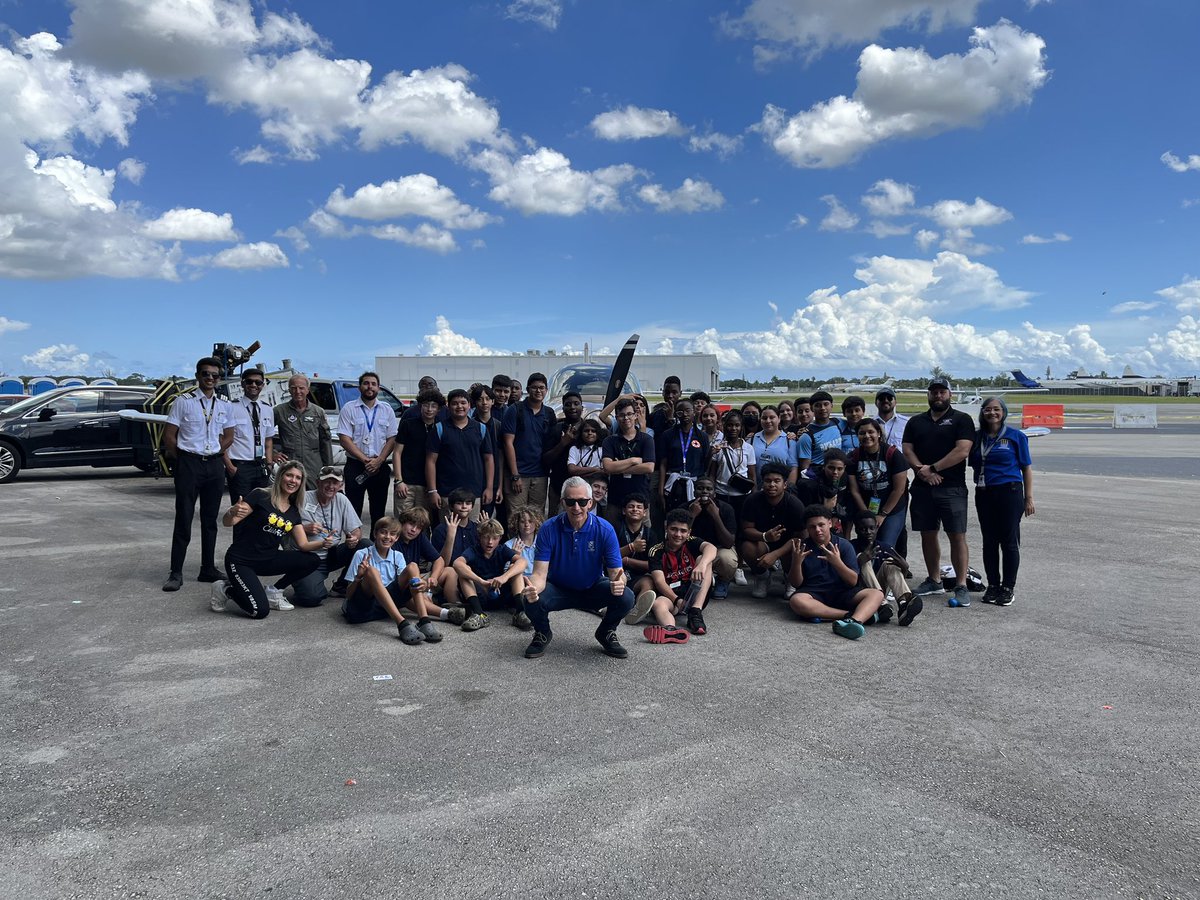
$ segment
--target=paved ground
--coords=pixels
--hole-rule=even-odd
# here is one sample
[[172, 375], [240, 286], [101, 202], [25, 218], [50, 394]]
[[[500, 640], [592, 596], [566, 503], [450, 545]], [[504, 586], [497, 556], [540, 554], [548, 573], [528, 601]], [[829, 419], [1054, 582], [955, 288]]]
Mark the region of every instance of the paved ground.
[[453, 631], [440, 646], [404, 647], [384, 624], [350, 628], [332, 607], [273, 614], [260, 624], [208, 612], [205, 584], [161, 594], [171, 521], [170, 485], [120, 471], [42, 471], [1, 488], [8, 576], [0, 586], [0, 695], [6, 716], [0, 755], [0, 895], [7, 897], [557, 898], [562, 897], [1180, 897], [1200, 895], [1200, 788], [1196, 596], [1199, 495], [1194, 434], [1089, 432], [1085, 429], [1038, 439], [1037, 517], [1027, 524], [1020, 594], [1011, 609], [929, 607], [910, 630], [885, 625], [854, 644], [788, 617], [779, 598], [757, 602], [740, 592], [710, 614], [711, 634], [682, 647], [646, 645], [628, 628], [629, 661], [610, 660], [593, 643], [594, 617], [562, 613], [551, 650], [540, 662], [520, 658], [527, 637], [502, 624], [474, 635]]

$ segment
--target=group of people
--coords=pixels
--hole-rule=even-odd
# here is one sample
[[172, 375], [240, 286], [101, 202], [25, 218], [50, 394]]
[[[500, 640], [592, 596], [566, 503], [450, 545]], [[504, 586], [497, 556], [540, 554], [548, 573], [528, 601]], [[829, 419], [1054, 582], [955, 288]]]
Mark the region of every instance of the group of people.
[[[216, 395], [219, 362], [206, 357], [197, 363], [197, 390], [175, 400], [163, 438], [176, 475], [176, 518], [167, 591], [178, 590], [196, 502], [201, 507], [201, 581], [213, 582], [212, 607], [264, 619], [269, 610], [318, 605], [331, 595], [341, 597], [347, 622], [391, 619], [405, 644], [441, 641], [438, 621], [478, 632], [499, 609], [533, 636], [525, 656], [542, 656], [553, 637], [548, 614], [567, 607], [590, 609], [602, 618], [595, 636], [605, 654], [624, 658], [617, 625], [648, 621], [643, 635], [653, 643], [682, 643], [709, 630], [703, 614], [710, 600], [727, 598], [731, 584], [752, 585], [751, 596], [766, 598], [774, 573], [792, 610], [803, 619], [830, 621], [835, 634], [855, 639], [873, 622], [911, 623], [928, 596], [943, 592], [940, 531], [947, 533], [954, 578], [947, 605], [969, 607], [966, 468], [972, 466], [987, 582], [983, 602], [1012, 605], [1019, 563], [1020, 520], [1035, 511], [1027, 436], [1006, 424], [1007, 409], [1000, 397], [984, 400], [977, 423], [951, 406], [949, 383], [936, 378], [928, 384], [928, 411], [908, 418], [897, 413], [895, 391], [880, 387], [871, 418], [860, 397], [847, 397], [835, 418], [829, 393], [722, 412], [703, 391], [684, 397], [677, 377], [663, 383], [663, 402], [652, 407], [641, 395], [624, 395], [603, 409], [587, 411], [578, 393], [561, 397], [561, 414], [546, 404], [546, 376], [531, 374], [521, 398], [508, 375], [442, 395], [432, 378], [422, 379], [419, 396], [400, 416], [379, 399], [379, 377], [370, 371], [359, 377], [359, 398], [342, 406], [335, 435], [347, 455], [344, 469], [332, 465], [332, 436], [323, 410], [307, 403], [307, 378], [291, 378], [288, 402], [273, 408], [260, 400], [264, 375], [253, 368], [241, 374], [243, 396], [233, 403]], [[221, 522], [234, 531], [222, 574], [215, 566], [216, 515], [222, 489], [232, 501]], [[907, 521], [919, 535], [927, 575], [915, 589], [908, 588]]]

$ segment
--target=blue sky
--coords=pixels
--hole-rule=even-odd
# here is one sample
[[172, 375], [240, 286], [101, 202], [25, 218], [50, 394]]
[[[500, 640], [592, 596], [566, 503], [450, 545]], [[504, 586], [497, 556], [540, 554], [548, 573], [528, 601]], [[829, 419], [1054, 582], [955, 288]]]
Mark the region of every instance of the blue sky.
[[918, 375], [936, 364], [959, 376], [1013, 368], [1200, 373], [1200, 132], [1195, 115], [1200, 73], [1191, 62], [1200, 6], [1175, 2], [1124, 4], [1038, 0], [742, 0], [734, 3], [541, 0], [416, 4], [137, 0], [0, 3], [0, 355], [0, 370], [24, 373], [183, 372], [215, 341], [262, 342], [268, 365], [285, 356], [307, 371], [353, 375], [380, 355], [613, 347], [638, 330], [644, 352], [715, 351], [725, 375]]

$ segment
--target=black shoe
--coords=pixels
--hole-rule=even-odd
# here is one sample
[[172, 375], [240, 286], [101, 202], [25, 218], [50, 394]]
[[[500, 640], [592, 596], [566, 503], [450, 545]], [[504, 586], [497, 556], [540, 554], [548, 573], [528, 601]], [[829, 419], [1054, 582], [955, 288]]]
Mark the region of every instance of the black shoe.
[[524, 654], [525, 658], [529, 659], [541, 657], [544, 653], [547, 646], [552, 641], [552, 635], [547, 633], [535, 632], [534, 636], [527, 648]]
[[333, 597], [344, 598], [347, 592], [347, 582], [341, 581], [337, 581], [329, 592]]
[[178, 572], [170, 572], [168, 577], [161, 588], [165, 592], [174, 592], [180, 590], [183, 583], [182, 574]]
[[1001, 592], [1001, 588], [997, 586], [989, 585], [986, 589], [981, 599], [982, 602], [986, 604], [992, 604], [997, 603]]
[[202, 568], [197, 578], [197, 582], [212, 583], [222, 580], [223, 576], [221, 572], [215, 568]]
[[622, 660], [628, 656], [628, 652], [621, 644], [618, 639], [615, 631], [610, 631], [602, 633], [598, 631], [595, 635], [605, 654]]
[[1015, 599], [1015, 589], [1007, 586], [1001, 586], [998, 590], [997, 599], [994, 601], [997, 606], [1003, 607], [1007, 607], [1012, 605]]
[[687, 629], [694, 635], [701, 636], [707, 634], [707, 628], [700, 609], [696, 608], [688, 609], [687, 616]]
[[893, 617], [893, 612], [890, 606], [886, 602], [875, 612], [873, 624], [877, 624], [881, 625], [890, 622]]
[[900, 626], [909, 626], [913, 620], [923, 609], [923, 599], [918, 595], [906, 594], [898, 600], [899, 615], [896, 623]]

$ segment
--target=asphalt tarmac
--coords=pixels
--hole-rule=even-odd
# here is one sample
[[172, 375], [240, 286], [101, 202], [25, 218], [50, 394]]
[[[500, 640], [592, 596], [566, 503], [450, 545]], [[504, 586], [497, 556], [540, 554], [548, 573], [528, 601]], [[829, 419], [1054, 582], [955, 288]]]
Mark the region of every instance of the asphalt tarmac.
[[935, 596], [911, 628], [875, 627], [856, 643], [790, 617], [778, 591], [757, 602], [742, 588], [709, 610], [710, 633], [679, 647], [646, 645], [636, 628], [622, 627], [629, 660], [606, 658], [592, 637], [597, 619], [579, 612], [555, 615], [555, 640], [541, 661], [521, 658], [528, 637], [497, 615], [491, 628], [471, 635], [446, 626], [442, 644], [405, 647], [384, 622], [351, 628], [333, 606], [273, 613], [262, 623], [208, 611], [208, 585], [197, 584], [198, 533], [179, 594], [162, 594], [172, 519], [172, 486], [125, 470], [42, 470], [0, 488], [7, 577], [0, 586], [0, 687], [5, 725], [0, 757], [0, 896], [23, 898], [401, 898], [1200, 897], [1200, 780], [1196, 596], [1200, 498], [1195, 431], [1115, 432], [1080, 428], [1034, 441], [1037, 515], [1026, 522], [1018, 599], [1012, 608], [949, 609]]

